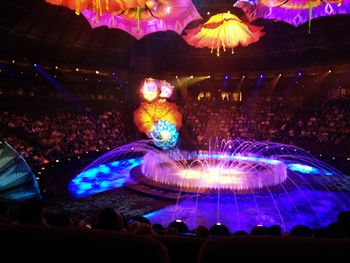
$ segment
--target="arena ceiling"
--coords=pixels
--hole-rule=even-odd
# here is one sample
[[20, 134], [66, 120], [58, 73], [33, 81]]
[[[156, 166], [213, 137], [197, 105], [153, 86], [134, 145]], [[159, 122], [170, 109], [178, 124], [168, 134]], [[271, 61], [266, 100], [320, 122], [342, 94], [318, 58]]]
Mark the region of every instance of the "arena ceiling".
[[[237, 48], [234, 56], [229, 52], [218, 58], [207, 49], [196, 49], [187, 45], [181, 37], [174, 32], [160, 32], [149, 35], [138, 41], [127, 33], [120, 30], [103, 27], [93, 30], [83, 16], [78, 16], [72, 11], [65, 8], [51, 5], [42, 0], [0, 0], [0, 58], [21, 61], [39, 61], [54, 65], [58, 63], [127, 69], [131, 72], [143, 72], [152, 73], [165, 71], [170, 72], [201, 71], [205, 72], [220, 71], [231, 71], [237, 69], [265, 69], [299, 67], [317, 64], [347, 63], [350, 58], [350, 15], [340, 15], [315, 19], [312, 23], [312, 34], [307, 34], [307, 23], [297, 28], [283, 22], [262, 20], [256, 21], [256, 25], [264, 25], [266, 34], [260, 41], [244, 48]], [[232, 7], [234, 1], [220, 0], [193, 0], [204, 19], [209, 17], [207, 13], [227, 12], [229, 10], [243, 18], [243, 13], [238, 9]]]

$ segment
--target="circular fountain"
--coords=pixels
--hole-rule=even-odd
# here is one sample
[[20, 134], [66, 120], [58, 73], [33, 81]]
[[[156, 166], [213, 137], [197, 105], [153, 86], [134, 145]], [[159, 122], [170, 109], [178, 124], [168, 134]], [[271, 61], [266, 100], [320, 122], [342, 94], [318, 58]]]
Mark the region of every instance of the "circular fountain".
[[259, 224], [267, 225], [278, 224], [285, 231], [289, 231], [294, 225], [303, 224], [315, 228], [325, 226], [336, 219], [337, 213], [350, 209], [350, 180], [335, 168], [315, 158], [305, 151], [295, 146], [269, 142], [256, 142], [232, 140], [211, 143], [207, 151], [188, 152], [177, 149], [165, 152], [156, 147], [149, 141], [138, 141], [112, 150], [96, 160], [72, 180], [69, 187], [73, 195], [79, 197], [128, 185], [134, 190], [157, 197], [170, 197], [175, 203], [156, 211], [145, 214], [152, 222], [167, 225], [175, 219], [180, 219], [193, 228], [201, 224], [209, 227], [219, 222], [226, 225], [233, 231], [240, 229], [248, 230]]
[[272, 187], [284, 182], [287, 178], [287, 170], [285, 164], [281, 161], [274, 159], [261, 158], [257, 157], [217, 153], [188, 153], [177, 151], [171, 154], [162, 152], [148, 152], [144, 157], [144, 162], [141, 166], [135, 169], [132, 174], [145, 183], [157, 185], [159, 187], [163, 187], [190, 193], [212, 193], [218, 190], [222, 192], [245, 191], [252, 189], [262, 189], [268, 186]]

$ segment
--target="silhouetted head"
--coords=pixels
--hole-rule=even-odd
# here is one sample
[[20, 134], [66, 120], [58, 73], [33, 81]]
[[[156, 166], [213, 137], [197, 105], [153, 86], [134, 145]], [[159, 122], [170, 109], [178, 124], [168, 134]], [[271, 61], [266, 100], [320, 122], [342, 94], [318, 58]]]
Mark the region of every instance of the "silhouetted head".
[[209, 231], [211, 235], [216, 236], [230, 236], [231, 234], [229, 230], [226, 226], [219, 223], [218, 223], [214, 225], [210, 228], [210, 230]]
[[282, 234], [282, 230], [280, 226], [278, 225], [273, 225], [267, 228], [267, 235], [274, 236], [281, 236]]
[[268, 228], [262, 225], [257, 225], [259, 226], [256, 226], [251, 229], [251, 233], [249, 234], [254, 235], [268, 235]]
[[175, 228], [179, 234], [189, 233], [187, 232], [189, 232], [189, 228], [188, 227], [184, 222], [180, 220], [178, 220], [171, 222], [168, 226], [168, 228]]
[[234, 235], [237, 236], [246, 236], [249, 234], [245, 231], [243, 230], [239, 230], [235, 232]]
[[60, 212], [46, 216], [47, 223], [51, 226], [68, 227], [72, 226], [72, 221], [68, 214], [67, 214], [64, 212]]
[[337, 222], [338, 222], [340, 226], [344, 236], [346, 237], [350, 237], [350, 211], [342, 211], [344, 212], [340, 212], [337, 217]]
[[165, 230], [163, 226], [164, 225], [158, 224], [154, 224], [153, 223], [152, 228], [158, 235], [163, 235], [165, 234]]
[[344, 235], [342, 231], [342, 229], [339, 223], [337, 222], [333, 222], [329, 224], [326, 229], [327, 229], [328, 233], [328, 236], [331, 238], [342, 238]]
[[101, 211], [97, 218], [97, 224], [93, 227], [97, 229], [108, 230], [112, 230], [119, 231], [123, 229], [123, 220], [120, 214], [115, 212], [113, 208], [106, 208], [102, 210]]
[[207, 227], [201, 225], [199, 226], [195, 229], [195, 236], [197, 237], [204, 238], [209, 237], [210, 233]]
[[312, 235], [312, 231], [309, 227], [302, 225], [297, 225], [293, 227], [290, 232], [290, 236], [301, 237], [311, 237]]
[[137, 216], [133, 217], [131, 221], [137, 221], [144, 224], [151, 225], [151, 223], [149, 219], [145, 217], [141, 216]]
[[21, 224], [42, 224], [43, 222], [43, 216], [42, 218], [43, 210], [43, 205], [41, 200], [39, 199], [34, 198], [32, 199], [26, 200], [25, 202], [21, 204], [19, 211], [19, 220]]
[[313, 232], [313, 237], [318, 238], [327, 238], [329, 237], [327, 228], [316, 228], [318, 229], [314, 229]]

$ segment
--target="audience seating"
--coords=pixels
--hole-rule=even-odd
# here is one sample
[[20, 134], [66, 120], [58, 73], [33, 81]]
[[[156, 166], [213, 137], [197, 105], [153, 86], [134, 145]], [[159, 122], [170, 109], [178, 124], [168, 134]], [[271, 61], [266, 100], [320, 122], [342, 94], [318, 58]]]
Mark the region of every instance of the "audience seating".
[[301, 262], [310, 259], [315, 262], [323, 262], [326, 260], [330, 262], [339, 262], [344, 261], [344, 258], [348, 258], [350, 246], [350, 240], [340, 239], [328, 239], [293, 237], [270, 237], [246, 236], [244, 237], [231, 237], [216, 239], [210, 239], [202, 245], [200, 251], [198, 259], [198, 263], [237, 262], [241, 260], [252, 262], [253, 260], [265, 262]]
[[28, 262], [49, 262], [52, 260], [63, 259], [69, 261], [69, 259], [76, 258], [80, 260], [85, 260], [98, 259], [98, 263], [102, 260], [108, 260], [114, 262], [152, 262], [167, 263], [169, 260], [166, 247], [158, 241], [151, 238], [124, 233], [101, 231], [64, 228], [33, 226], [7, 225], [0, 224], [0, 252], [2, 256], [14, 260], [19, 259], [24, 257]]

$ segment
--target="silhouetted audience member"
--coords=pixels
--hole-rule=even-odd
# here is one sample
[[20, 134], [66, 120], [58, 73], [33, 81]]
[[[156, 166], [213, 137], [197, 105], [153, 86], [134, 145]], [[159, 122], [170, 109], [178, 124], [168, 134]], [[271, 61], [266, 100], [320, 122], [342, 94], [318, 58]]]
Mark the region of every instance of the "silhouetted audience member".
[[314, 229], [313, 232], [313, 237], [318, 238], [327, 238], [329, 237], [328, 233], [328, 229], [326, 228], [317, 228], [319, 229]]
[[43, 215], [43, 206], [42, 201], [36, 198], [32, 198], [32, 199], [27, 200], [21, 204], [19, 211], [19, 222], [17, 223], [24, 224], [37, 225], [48, 226], [48, 225]]
[[282, 230], [281, 226], [277, 225], [273, 225], [267, 228], [267, 235], [272, 236], [281, 236], [282, 234]]
[[168, 225], [168, 229], [171, 228], [175, 228], [179, 234], [185, 234], [189, 233], [189, 229], [187, 225], [182, 221], [178, 220], [172, 222]]
[[179, 235], [179, 233], [177, 229], [178, 228], [172, 227], [168, 227], [165, 231], [165, 235]]
[[140, 235], [156, 235], [156, 232], [152, 229], [151, 225], [143, 223], [141, 223], [137, 226], [139, 227], [134, 231], [135, 234]]
[[165, 230], [163, 226], [164, 225], [158, 224], [153, 224], [152, 227], [153, 231], [154, 231], [159, 235], [163, 235], [165, 234]]
[[268, 228], [265, 226], [260, 225], [253, 227], [251, 230], [250, 234], [255, 236], [260, 235], [268, 235]]
[[13, 222], [13, 218], [10, 215], [9, 209], [7, 205], [2, 203], [0, 203], [0, 223], [9, 224]]
[[210, 234], [213, 236], [230, 236], [231, 234], [229, 230], [225, 225], [220, 224], [216, 224], [212, 226], [209, 230]]
[[234, 235], [237, 236], [247, 236], [248, 234], [246, 231], [242, 230], [236, 230], [238, 231], [234, 232]]
[[290, 232], [290, 236], [297, 237], [312, 237], [312, 231], [309, 227], [302, 225], [297, 225], [293, 227]]
[[342, 211], [344, 212], [340, 212], [337, 217], [337, 221], [339, 224], [341, 228], [343, 234], [345, 238], [350, 238], [350, 211]]
[[151, 223], [149, 219], [143, 216], [136, 216], [134, 217], [133, 217], [131, 221], [134, 222], [132, 221], [137, 221], [141, 223], [151, 225]]
[[124, 229], [123, 221], [122, 216], [118, 213], [115, 212], [113, 208], [105, 208], [98, 214], [96, 226], [95, 224], [94, 228], [96, 229], [107, 230], [120, 231]]
[[67, 213], [63, 212], [58, 212], [58, 213], [47, 215], [46, 218], [47, 223], [51, 226], [64, 227], [72, 227], [73, 225], [73, 223], [70, 217]]
[[333, 222], [329, 224], [328, 223], [327, 228], [329, 238], [343, 238], [344, 236], [342, 229], [339, 223], [337, 222]]
[[208, 228], [202, 225], [201, 225], [197, 227], [194, 232], [196, 238], [197, 237], [202, 238], [206, 238], [210, 236], [210, 232], [209, 232]]

